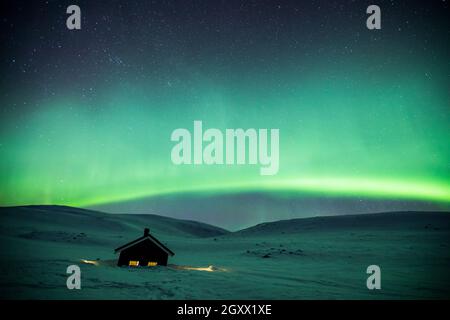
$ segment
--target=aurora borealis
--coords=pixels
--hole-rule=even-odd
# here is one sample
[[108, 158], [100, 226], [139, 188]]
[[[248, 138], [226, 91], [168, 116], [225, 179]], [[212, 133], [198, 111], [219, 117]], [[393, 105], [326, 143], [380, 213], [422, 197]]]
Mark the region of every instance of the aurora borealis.
[[[441, 1], [414, 2], [400, 1], [378, 1], [383, 17], [381, 30], [368, 30], [365, 25], [367, 1], [198, 1], [138, 1], [134, 3], [78, 1], [83, 17], [81, 30], [69, 31], [65, 27], [67, 0], [30, 3], [7, 2], [2, 19], [2, 67], [0, 117], [0, 205], [55, 204], [82, 206], [101, 205], [156, 195], [189, 192], [294, 191], [365, 199], [422, 201], [448, 206], [450, 202], [450, 108], [448, 3]], [[171, 133], [176, 128], [192, 127], [193, 120], [201, 120], [207, 128], [280, 128], [280, 165], [275, 176], [260, 176], [256, 166], [174, 166], [170, 159]]]

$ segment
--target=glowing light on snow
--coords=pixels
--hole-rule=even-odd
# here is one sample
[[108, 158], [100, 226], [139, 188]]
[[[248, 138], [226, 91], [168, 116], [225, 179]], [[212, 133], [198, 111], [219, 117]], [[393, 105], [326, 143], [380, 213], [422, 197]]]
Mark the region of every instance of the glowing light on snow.
[[207, 267], [199, 267], [187, 266], [169, 265], [171, 267], [175, 269], [182, 270], [193, 270], [197, 271], [214, 272], [224, 272], [228, 271], [227, 269], [223, 268], [219, 268], [212, 265], [210, 265]]
[[81, 262], [87, 264], [89, 264], [97, 266], [99, 265], [99, 262], [94, 260], [91, 260], [81, 259]]

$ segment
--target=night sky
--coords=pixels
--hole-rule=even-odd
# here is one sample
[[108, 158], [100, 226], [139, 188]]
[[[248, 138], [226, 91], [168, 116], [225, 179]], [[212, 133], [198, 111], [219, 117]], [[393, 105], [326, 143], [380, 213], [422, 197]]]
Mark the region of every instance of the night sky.
[[[401, 199], [408, 205], [420, 201], [447, 207], [450, 203], [450, 122], [449, 1], [279, 1], [72, 1], [2, 1], [1, 9], [0, 150], [0, 205], [59, 204], [78, 206], [102, 205], [157, 195], [190, 192], [244, 192], [249, 190], [303, 193], [384, 201], [387, 211], [392, 200]], [[280, 167], [277, 176], [260, 176], [258, 166], [174, 166], [170, 159], [172, 131], [177, 128], [192, 129], [194, 120], [202, 120], [204, 128], [280, 128]], [[66, 7], [71, 4], [80, 5], [82, 14], [82, 29], [74, 31], [66, 29]], [[378, 3], [382, 13], [382, 30], [366, 29], [366, 7]]]

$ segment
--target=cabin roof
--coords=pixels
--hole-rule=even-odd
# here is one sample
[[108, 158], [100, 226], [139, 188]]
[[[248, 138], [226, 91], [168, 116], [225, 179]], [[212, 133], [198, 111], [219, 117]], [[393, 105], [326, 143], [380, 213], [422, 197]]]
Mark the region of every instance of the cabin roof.
[[135, 245], [139, 243], [148, 239], [158, 246], [159, 247], [164, 251], [171, 256], [175, 255], [174, 254], [173, 252], [158, 240], [149, 233], [143, 236], [124, 245], [115, 249], [114, 252], [115, 253], [119, 252]]

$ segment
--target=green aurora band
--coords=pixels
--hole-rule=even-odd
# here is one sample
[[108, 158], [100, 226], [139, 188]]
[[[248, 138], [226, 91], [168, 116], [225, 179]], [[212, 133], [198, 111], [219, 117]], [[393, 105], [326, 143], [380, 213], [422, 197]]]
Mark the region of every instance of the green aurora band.
[[[319, 195], [421, 200], [448, 204], [450, 200], [449, 140], [448, 92], [445, 87], [445, 73], [437, 71], [433, 79], [427, 78], [427, 69], [415, 63], [400, 65], [388, 72], [384, 69], [367, 71], [365, 64], [353, 62], [346, 67], [331, 65], [326, 67], [317, 65], [307, 74], [298, 72], [292, 65], [282, 72], [275, 72], [269, 77], [258, 77], [256, 73], [231, 77], [225, 80], [203, 75], [183, 74], [183, 81], [158, 85], [151, 80], [135, 85], [131, 80], [97, 88], [95, 97], [82, 98], [66, 90], [52, 98], [36, 99], [36, 110], [3, 121], [0, 131], [0, 205], [40, 204], [63, 204], [77, 206], [88, 206], [175, 192], [238, 192], [249, 190], [306, 192]], [[276, 176], [259, 176], [259, 166], [174, 166], [170, 159], [170, 151], [174, 144], [170, 139], [171, 131], [180, 127], [192, 129], [193, 120], [202, 120], [205, 128], [280, 128], [280, 170]]]
[[[26, 5], [26, 10], [17, 10], [17, 22], [5, 21], [5, 58], [0, 61], [3, 70], [0, 87], [0, 205], [55, 204], [89, 207], [162, 195], [193, 193], [197, 196], [252, 192], [272, 192], [280, 196], [344, 197], [358, 200], [371, 199], [389, 202], [398, 200], [413, 208], [419, 202], [429, 202], [433, 208], [450, 208], [450, 73], [447, 19], [441, 2], [419, 4], [383, 2], [383, 26], [381, 30], [368, 30], [366, 26], [366, 7], [365, 3], [319, 1], [314, 3], [287, 1], [278, 5], [269, 1], [224, 2], [220, 5], [208, 1], [171, 3], [133, 2], [123, 7], [115, 2], [88, 1], [82, 5], [85, 19], [82, 31], [68, 31], [65, 25], [65, 12], [59, 3]], [[174, 165], [171, 160], [171, 133], [178, 128], [193, 130], [193, 120], [202, 120], [204, 129], [275, 128], [280, 129], [279, 170], [275, 176], [260, 176], [260, 165]]]

